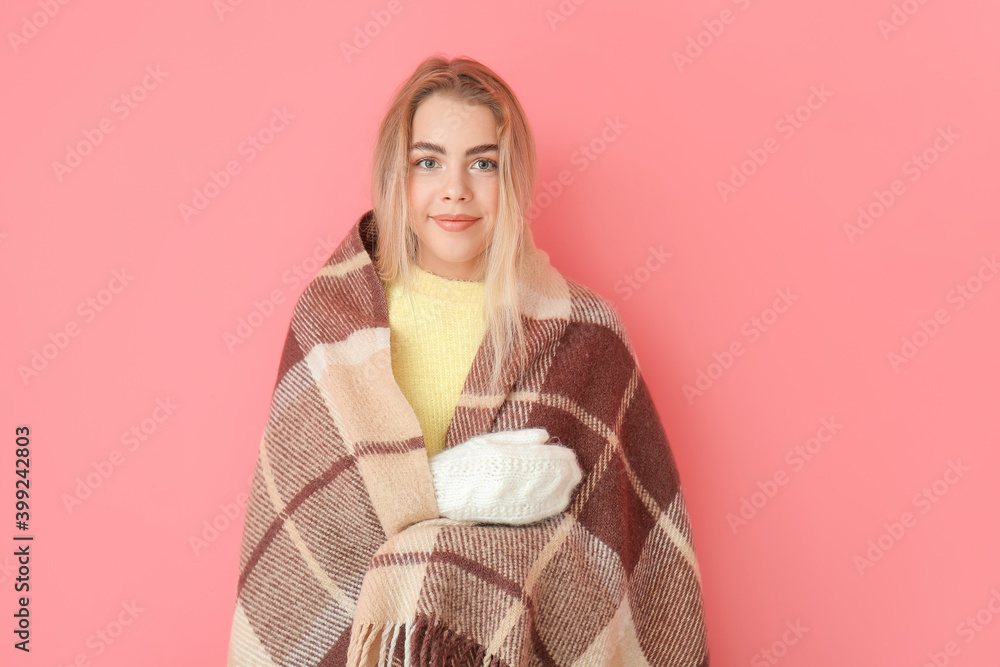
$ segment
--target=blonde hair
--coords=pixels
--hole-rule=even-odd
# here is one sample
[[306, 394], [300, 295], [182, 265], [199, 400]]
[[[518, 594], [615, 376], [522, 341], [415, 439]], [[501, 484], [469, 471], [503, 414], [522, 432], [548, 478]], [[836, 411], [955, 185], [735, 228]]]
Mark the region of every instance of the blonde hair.
[[495, 119], [499, 157], [498, 163], [499, 197], [497, 215], [491, 241], [480, 258], [478, 267], [484, 276], [483, 311], [486, 333], [491, 339], [494, 355], [489, 387], [494, 392], [499, 389], [503, 359], [511, 358], [520, 376], [526, 362], [525, 340], [517, 288], [518, 277], [522, 275], [528, 210], [532, 201], [536, 171], [535, 143], [523, 110], [511, 89], [497, 74], [481, 63], [469, 58], [449, 59], [436, 55], [425, 59], [396, 92], [381, 123], [373, 154], [371, 198], [378, 239], [373, 260], [377, 271], [385, 282], [401, 276], [406, 292], [411, 288], [409, 262], [415, 260], [418, 239], [408, 224], [410, 216], [407, 189], [413, 120], [417, 107], [429, 96], [439, 94], [472, 104], [484, 105], [492, 111]]

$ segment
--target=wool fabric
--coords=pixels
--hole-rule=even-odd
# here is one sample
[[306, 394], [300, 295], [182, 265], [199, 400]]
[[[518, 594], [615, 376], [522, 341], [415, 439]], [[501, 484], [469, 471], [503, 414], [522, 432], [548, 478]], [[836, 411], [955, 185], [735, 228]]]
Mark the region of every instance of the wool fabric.
[[384, 284], [389, 316], [391, 357], [394, 376], [420, 422], [429, 457], [444, 450], [446, 432], [475, 354], [480, 346], [485, 330], [482, 301], [484, 283], [447, 278], [428, 272], [412, 261], [410, 267], [411, 289], [407, 294], [401, 276]]
[[544, 428], [553, 441], [572, 448], [583, 475], [563, 512], [522, 526], [441, 517], [420, 423], [392, 374], [387, 302], [372, 259], [378, 240], [372, 210], [359, 219], [297, 300], [286, 339], [246, 508], [228, 663], [231, 667], [268, 666], [364, 667], [697, 666], [709, 666], [699, 569], [678, 469], [632, 346], [617, 313], [599, 294], [557, 272], [526, 229], [517, 287], [530, 362], [523, 369], [506, 360], [499, 392], [488, 385], [494, 347], [488, 335], [477, 352], [445, 436], [445, 451], [486, 433]]
[[545, 428], [529, 428], [486, 433], [472, 438], [430, 458], [430, 464], [438, 508], [441, 515], [451, 519], [524, 526], [553, 516], [566, 509], [572, 492], [582, 479], [582, 473], [572, 448], [554, 443], [547, 443], [549, 435]]

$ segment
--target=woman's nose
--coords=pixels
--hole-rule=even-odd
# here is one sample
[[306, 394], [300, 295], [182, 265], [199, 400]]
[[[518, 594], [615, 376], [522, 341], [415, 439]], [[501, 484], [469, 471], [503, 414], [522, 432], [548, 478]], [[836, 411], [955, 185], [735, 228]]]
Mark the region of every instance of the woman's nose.
[[442, 195], [443, 199], [450, 200], [467, 200], [471, 195], [471, 190], [466, 180], [466, 176], [457, 169], [450, 174], [446, 175]]

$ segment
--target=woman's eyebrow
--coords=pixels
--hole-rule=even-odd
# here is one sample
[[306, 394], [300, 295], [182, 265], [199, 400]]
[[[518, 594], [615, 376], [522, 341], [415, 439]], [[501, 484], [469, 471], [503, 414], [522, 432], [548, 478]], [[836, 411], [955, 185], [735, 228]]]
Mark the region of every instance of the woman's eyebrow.
[[[411, 151], [424, 151], [435, 152], [443, 155], [447, 155], [447, 151], [441, 145], [430, 142], [422, 141], [413, 144], [410, 149]], [[469, 148], [465, 153], [465, 157], [470, 157], [477, 154], [493, 151], [498, 151], [498, 144], [482, 144]]]

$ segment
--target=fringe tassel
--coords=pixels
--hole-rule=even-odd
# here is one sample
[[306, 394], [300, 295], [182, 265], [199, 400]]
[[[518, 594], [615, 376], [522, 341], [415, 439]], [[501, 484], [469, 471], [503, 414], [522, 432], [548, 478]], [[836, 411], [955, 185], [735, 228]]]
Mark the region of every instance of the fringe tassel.
[[[438, 623], [434, 615], [420, 617], [405, 623], [365, 624], [354, 628], [347, 664], [353, 667], [392, 667], [400, 665], [404, 667], [502, 667], [503, 663], [498, 655], [492, 654], [487, 655], [485, 647], [452, 631], [444, 624]], [[377, 654], [373, 651], [377, 642], [378, 648]], [[404, 654], [397, 659], [397, 655], [400, 651]], [[370, 662], [377, 655], [377, 662]], [[398, 646], [401, 639], [404, 646]]]

